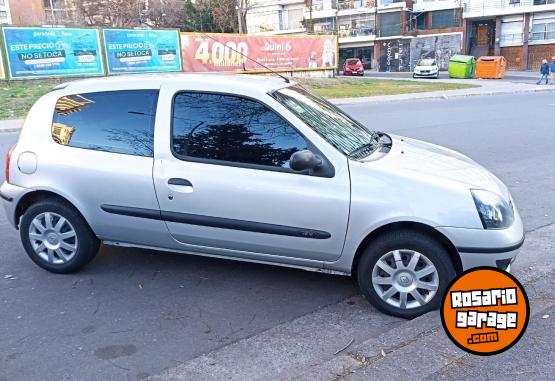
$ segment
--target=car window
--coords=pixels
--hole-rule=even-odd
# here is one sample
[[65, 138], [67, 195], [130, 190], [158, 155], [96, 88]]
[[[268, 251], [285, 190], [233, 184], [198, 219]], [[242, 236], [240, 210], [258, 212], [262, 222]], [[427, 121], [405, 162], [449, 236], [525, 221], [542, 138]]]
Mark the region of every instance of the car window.
[[291, 155], [295, 152], [307, 148], [307, 142], [292, 126], [268, 107], [254, 100], [236, 96], [210, 93], [183, 92], [176, 95], [174, 99], [172, 137], [173, 152], [183, 157], [276, 167], [288, 168]]
[[418, 62], [417, 66], [432, 66], [436, 65], [435, 60], [433, 59], [422, 59]]
[[374, 132], [368, 129], [353, 119], [348, 115], [332, 104], [323, 98], [312, 93], [300, 86], [295, 85], [275, 91], [271, 94], [274, 98], [337, 149], [346, 155], [350, 156], [362, 147], [369, 146], [374, 146]]
[[360, 61], [357, 59], [350, 59], [346, 61], [348, 63], [346, 64], [353, 65], [354, 65], [358, 63]]
[[74, 94], [61, 97], [56, 103], [51, 131], [53, 139], [59, 144], [73, 147], [131, 155], [153, 157], [153, 138], [155, 111], [158, 95], [158, 90], [131, 90], [129, 91], [120, 91]]

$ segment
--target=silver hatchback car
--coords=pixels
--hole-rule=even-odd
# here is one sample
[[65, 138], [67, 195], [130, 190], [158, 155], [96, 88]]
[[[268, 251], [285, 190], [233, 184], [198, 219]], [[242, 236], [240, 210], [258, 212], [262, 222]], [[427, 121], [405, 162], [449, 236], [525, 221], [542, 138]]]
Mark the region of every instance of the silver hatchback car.
[[0, 195], [10, 223], [19, 230], [25, 251], [36, 264], [57, 274], [77, 271], [93, 259], [101, 243], [161, 250], [295, 267], [309, 270], [354, 275], [367, 299], [383, 312], [410, 318], [438, 307], [446, 285], [458, 273], [471, 267], [486, 266], [508, 269], [524, 239], [522, 222], [507, 188], [494, 175], [464, 155], [442, 147], [366, 128], [336, 107], [297, 84], [271, 78], [234, 75], [196, 75], [178, 74], [129, 76], [82, 80], [59, 86], [36, 102], [28, 115], [18, 142], [6, 159], [6, 180], [0, 188]]

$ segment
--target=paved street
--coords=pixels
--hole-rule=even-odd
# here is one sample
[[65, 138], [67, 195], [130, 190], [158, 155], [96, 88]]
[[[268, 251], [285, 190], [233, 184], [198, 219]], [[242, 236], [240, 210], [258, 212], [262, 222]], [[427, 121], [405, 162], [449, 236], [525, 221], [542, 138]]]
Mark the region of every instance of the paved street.
[[[259, 334], [271, 328], [328, 306], [338, 317], [343, 310], [358, 318], [356, 325], [341, 328], [348, 332], [330, 345], [339, 349], [350, 336], [364, 341], [401, 325], [404, 321], [380, 314], [367, 305], [359, 303], [357, 288], [349, 278], [324, 275], [275, 267], [131, 249], [103, 248], [99, 256], [81, 273], [66, 276], [49, 274], [35, 266], [25, 255], [18, 240], [18, 232], [11, 229], [0, 212], [0, 380], [89, 379], [142, 379], [244, 338]], [[425, 140], [461, 151], [493, 171], [509, 186], [520, 210], [528, 232], [555, 223], [555, 150], [555, 94], [542, 93], [375, 104], [355, 104], [342, 107], [372, 128]], [[0, 134], [0, 158], [18, 138], [14, 133]], [[450, 368], [445, 374], [456, 379], [456, 370]], [[536, 357], [532, 351], [527, 351], [527, 356]], [[18, 279], [4, 279], [9, 274]]]

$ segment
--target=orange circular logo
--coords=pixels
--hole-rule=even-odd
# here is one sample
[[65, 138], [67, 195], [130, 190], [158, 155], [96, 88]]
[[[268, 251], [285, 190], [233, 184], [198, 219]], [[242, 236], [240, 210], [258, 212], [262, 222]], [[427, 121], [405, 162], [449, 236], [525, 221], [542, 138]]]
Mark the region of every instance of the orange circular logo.
[[441, 308], [441, 318], [444, 329], [450, 339], [460, 348], [470, 353], [478, 355], [492, 355], [500, 353], [508, 349], [518, 341], [525, 331], [528, 324], [530, 310], [528, 298], [522, 284], [512, 275], [499, 269], [488, 267], [479, 267], [464, 272], [456, 277], [449, 285], [443, 297]]

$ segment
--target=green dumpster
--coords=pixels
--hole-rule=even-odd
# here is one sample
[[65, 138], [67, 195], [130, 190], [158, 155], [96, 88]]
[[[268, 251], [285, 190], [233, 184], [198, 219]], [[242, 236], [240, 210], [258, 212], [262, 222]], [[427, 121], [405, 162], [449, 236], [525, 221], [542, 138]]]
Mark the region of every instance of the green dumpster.
[[448, 71], [451, 78], [472, 78], [474, 75], [476, 61], [473, 56], [459, 55], [455, 55], [450, 58], [449, 62]]

